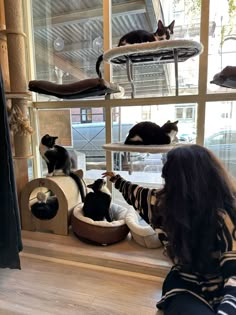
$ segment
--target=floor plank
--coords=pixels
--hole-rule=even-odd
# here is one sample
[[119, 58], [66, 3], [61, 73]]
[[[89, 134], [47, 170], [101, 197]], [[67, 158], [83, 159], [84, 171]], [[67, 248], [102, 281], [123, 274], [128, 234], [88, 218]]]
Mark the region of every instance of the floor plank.
[[82, 268], [80, 264], [75, 262], [71, 263], [55, 258], [51, 261], [46, 258], [42, 259], [36, 257], [32, 258], [23, 253], [21, 257], [22, 270], [18, 270], [0, 269], [0, 315], [52, 315], [56, 314], [61, 315], [122, 315], [152, 315], [157, 314], [155, 305], [160, 296], [161, 283], [160, 279], [153, 277], [150, 279], [138, 278], [128, 272], [122, 271], [123, 275], [108, 270], [104, 271], [89, 267], [93, 266], [88, 264]]

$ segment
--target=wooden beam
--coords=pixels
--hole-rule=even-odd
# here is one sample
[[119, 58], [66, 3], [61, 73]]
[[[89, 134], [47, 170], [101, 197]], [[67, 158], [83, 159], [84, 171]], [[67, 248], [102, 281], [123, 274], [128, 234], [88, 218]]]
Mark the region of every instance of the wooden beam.
[[[52, 27], [70, 24], [79, 23], [89, 20], [98, 19], [102, 20], [103, 12], [102, 6], [101, 8], [82, 10], [67, 12], [64, 14], [56, 16], [53, 16], [49, 18], [37, 19], [34, 20], [34, 30], [47, 27]], [[127, 2], [122, 4], [112, 5], [112, 11], [113, 17], [126, 14], [127, 15], [145, 13], [146, 11], [145, 5], [143, 0], [136, 0], [138, 1]]]

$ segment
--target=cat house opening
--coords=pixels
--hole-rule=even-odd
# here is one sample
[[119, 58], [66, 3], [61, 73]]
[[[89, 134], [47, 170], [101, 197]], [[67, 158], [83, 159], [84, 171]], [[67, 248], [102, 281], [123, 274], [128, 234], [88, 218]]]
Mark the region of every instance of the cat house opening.
[[57, 196], [53, 194], [53, 192], [45, 187], [41, 187], [39, 192], [38, 189], [33, 190], [30, 196], [30, 202], [31, 206], [30, 207], [32, 215], [41, 220], [49, 220], [55, 217], [57, 213], [59, 208], [59, 204]]

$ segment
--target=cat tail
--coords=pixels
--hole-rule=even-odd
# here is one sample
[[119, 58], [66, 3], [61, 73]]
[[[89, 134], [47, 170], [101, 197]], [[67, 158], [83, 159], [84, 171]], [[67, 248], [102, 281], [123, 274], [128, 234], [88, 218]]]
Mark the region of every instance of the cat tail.
[[86, 187], [85, 189], [86, 185], [84, 183], [83, 179], [79, 177], [79, 176], [72, 172], [70, 172], [69, 175], [76, 183], [78, 187], [81, 197], [81, 201], [84, 202], [86, 193]]
[[99, 56], [96, 63], [96, 72], [99, 78], [100, 78], [101, 80], [102, 76], [100, 69], [100, 66], [103, 60], [103, 54]]

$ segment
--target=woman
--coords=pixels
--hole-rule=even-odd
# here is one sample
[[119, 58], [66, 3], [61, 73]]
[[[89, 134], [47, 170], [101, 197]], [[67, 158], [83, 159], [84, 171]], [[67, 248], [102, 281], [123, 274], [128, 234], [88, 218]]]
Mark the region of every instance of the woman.
[[208, 315], [212, 314], [231, 315], [236, 314], [236, 252], [232, 252], [236, 235], [235, 231], [236, 221], [236, 189], [235, 184], [218, 159], [207, 149], [198, 145], [188, 145], [172, 149], [167, 155], [167, 160], [163, 167], [162, 173], [165, 183], [161, 190], [149, 189], [136, 185], [111, 172], [104, 172], [102, 177], [110, 177], [110, 181], [114, 183], [116, 188], [121, 192], [126, 201], [134, 207], [146, 221], [156, 228], [161, 229], [160, 238], [168, 255], [173, 262], [173, 266], [163, 283], [162, 298], [157, 304], [157, 308], [162, 309], [166, 315]]

